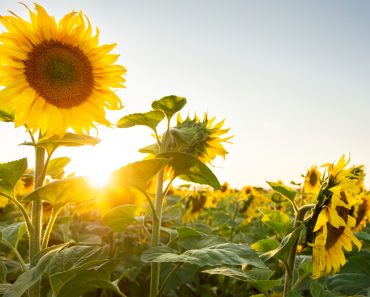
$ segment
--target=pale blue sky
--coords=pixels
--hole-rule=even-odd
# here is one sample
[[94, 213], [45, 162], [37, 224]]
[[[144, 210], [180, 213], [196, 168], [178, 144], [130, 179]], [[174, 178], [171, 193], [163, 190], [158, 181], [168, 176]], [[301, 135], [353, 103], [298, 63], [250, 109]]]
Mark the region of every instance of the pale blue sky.
[[[230, 152], [225, 161], [218, 159], [215, 171], [220, 180], [239, 187], [246, 184], [265, 185], [265, 180], [299, 181], [300, 175], [312, 165], [336, 160], [344, 153], [351, 153], [352, 161], [370, 168], [369, 112], [370, 106], [370, 2], [366, 1], [219, 1], [215, 0], [97, 1], [39, 1], [51, 14], [59, 18], [71, 10], [82, 9], [101, 30], [101, 41], [107, 43], [118, 42], [115, 52], [121, 54], [120, 61], [127, 69], [127, 89], [118, 91], [126, 107], [121, 111], [109, 114], [113, 121], [128, 113], [149, 111], [151, 101], [172, 94], [187, 97], [188, 103], [183, 114], [208, 112], [220, 119], [226, 118], [226, 124], [235, 136], [226, 149]], [[77, 157], [78, 148], [63, 152], [75, 157], [76, 168], [89, 162], [89, 171], [109, 167], [116, 168], [141, 157], [135, 150], [151, 140], [144, 128], [101, 130], [103, 142], [94, 149], [85, 149], [78, 164]], [[8, 124], [0, 123], [0, 133], [3, 140], [0, 149], [0, 162], [32, 154], [31, 148], [16, 147], [26, 136], [21, 129], [15, 130]], [[7, 8], [25, 16], [24, 8], [15, 1], [0, 0], [0, 13], [5, 15]], [[111, 154], [104, 155], [112, 144]], [[90, 164], [96, 162], [96, 168]]]

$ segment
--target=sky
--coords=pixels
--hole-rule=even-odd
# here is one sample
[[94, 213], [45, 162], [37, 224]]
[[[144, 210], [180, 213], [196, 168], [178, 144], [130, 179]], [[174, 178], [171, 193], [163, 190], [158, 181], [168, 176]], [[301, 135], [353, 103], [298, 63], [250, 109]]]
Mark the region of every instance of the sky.
[[[221, 120], [225, 118], [225, 127], [230, 127], [233, 138], [226, 148], [229, 152], [225, 160], [217, 159], [212, 168], [220, 181], [235, 187], [246, 185], [266, 186], [266, 180], [301, 181], [301, 176], [310, 166], [338, 160], [342, 154], [351, 155], [351, 163], [364, 165], [370, 169], [370, 41], [370, 2], [364, 0], [354, 1], [331, 0], [321, 1], [298, 1], [198, 0], [114, 1], [70, 0], [58, 1], [51, 0], [38, 2], [59, 19], [72, 10], [82, 10], [101, 31], [100, 43], [117, 43], [114, 53], [120, 54], [119, 63], [127, 68], [126, 89], [117, 91], [126, 108], [107, 114], [112, 123], [129, 113], [150, 111], [151, 102], [167, 95], [185, 96], [188, 102], [181, 114], [201, 115], [205, 112]], [[149, 130], [138, 128], [116, 129], [99, 128], [100, 144], [93, 148], [72, 148], [61, 150], [58, 154], [73, 157], [69, 168], [82, 175], [94, 172], [106, 173], [144, 157], [136, 150], [152, 142]], [[27, 156], [32, 166], [33, 152], [31, 148], [17, 145], [28, 139], [23, 128], [14, 128], [12, 124], [0, 123], [0, 163]], [[17, 1], [0, 0], [0, 14], [7, 14], [8, 9], [26, 17], [25, 10]], [[370, 178], [366, 177], [366, 184], [370, 187]], [[23, 1], [31, 6], [31, 1]]]

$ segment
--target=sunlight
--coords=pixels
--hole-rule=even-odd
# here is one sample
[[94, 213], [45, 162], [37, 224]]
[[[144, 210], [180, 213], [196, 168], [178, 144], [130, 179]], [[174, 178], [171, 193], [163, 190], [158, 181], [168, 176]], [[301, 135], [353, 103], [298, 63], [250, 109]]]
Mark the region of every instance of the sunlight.
[[[112, 129], [105, 128], [101, 128], [99, 137], [102, 141], [94, 147], [89, 146], [81, 147], [77, 150], [68, 150], [68, 156], [72, 158], [72, 162], [66, 166], [65, 171], [66, 169], [67, 174], [75, 173], [76, 176], [82, 176], [87, 177], [92, 187], [100, 189], [109, 184], [112, 172], [129, 163], [139, 159], [143, 158], [143, 155], [137, 152], [137, 149], [146, 145], [146, 141], [151, 141], [151, 137], [145, 137], [145, 130], [143, 131], [133, 129], [132, 131], [126, 130], [121, 130], [125, 136], [123, 138], [117, 137], [117, 132]], [[131, 141], [126, 141], [126, 139], [131, 139]]]

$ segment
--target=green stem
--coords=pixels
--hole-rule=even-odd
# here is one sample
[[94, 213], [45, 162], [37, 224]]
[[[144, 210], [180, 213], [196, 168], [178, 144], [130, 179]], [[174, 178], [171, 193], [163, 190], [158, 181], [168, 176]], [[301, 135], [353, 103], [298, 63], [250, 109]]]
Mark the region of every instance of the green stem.
[[154, 204], [153, 203], [150, 196], [146, 193], [144, 193], [145, 196], [150, 206], [152, 213], [153, 221], [156, 220], [158, 220]]
[[161, 297], [163, 295], [164, 291], [166, 288], [169, 282], [175, 274], [180, 267], [181, 267], [183, 263], [177, 263], [169, 273], [167, 276], [164, 280], [158, 294], [157, 293], [157, 297]]
[[62, 209], [62, 207], [58, 207], [54, 212], [54, 209], [52, 209], [51, 217], [50, 218], [47, 227], [45, 231], [44, 237], [42, 241], [42, 249], [44, 249], [48, 247], [48, 245], [52, 229], [59, 214]]
[[[161, 169], [157, 177], [157, 185], [155, 201], [155, 210], [156, 216], [153, 216], [152, 234], [152, 238], [151, 247], [158, 247], [160, 243], [160, 231], [162, 215], [163, 195], [163, 189], [164, 169]], [[160, 263], [151, 263], [151, 274], [150, 293], [150, 297], [157, 297], [159, 288], [160, 270]]]
[[239, 207], [240, 199], [238, 202], [237, 200], [235, 207], [232, 218], [233, 226], [231, 228], [229, 240], [231, 243], [233, 240], [235, 229], [234, 225], [235, 223], [236, 218]]
[[8, 241], [2, 240], [4, 241], [1, 241], [2, 244], [10, 249], [16, 257], [22, 268], [23, 273], [24, 272], [28, 270], [26, 265], [22, 257], [19, 253], [17, 249], [11, 245]]
[[[289, 254], [287, 264], [285, 276], [284, 293], [284, 297], [286, 297], [289, 291], [290, 292], [291, 291], [294, 272], [295, 260], [297, 252], [297, 247], [299, 240], [299, 235], [296, 241], [295, 241]], [[302, 207], [298, 209], [295, 219], [294, 228], [296, 228], [302, 224], [303, 222], [304, 217], [307, 212], [308, 211], [314, 208], [315, 206], [314, 204], [310, 204], [308, 205], [302, 206]]]
[[[68, 242], [69, 240], [69, 232], [70, 222], [69, 220], [64, 224], [63, 225], [63, 238], [64, 242]], [[64, 206], [64, 215], [65, 217], [69, 217], [70, 215], [69, 203]]]
[[25, 208], [18, 200], [14, 195], [14, 191], [13, 193], [13, 197], [7, 195], [2, 193], [0, 193], [0, 196], [2, 196], [8, 199], [13, 202], [18, 209], [19, 209], [23, 216], [25, 221], [27, 230], [29, 236], [30, 238], [30, 235], [33, 231], [32, 223], [30, 218]]
[[[35, 260], [36, 255], [41, 251], [42, 222], [42, 200], [37, 199], [32, 202], [32, 211], [31, 220], [33, 228], [33, 231], [30, 235], [30, 267], [32, 268], [37, 264]], [[44, 182], [45, 150], [42, 146], [35, 146], [35, 153], [36, 156], [35, 161], [35, 189], [43, 186]], [[38, 281], [34, 286], [29, 289], [30, 297], [40, 297], [40, 291], [41, 285]]]

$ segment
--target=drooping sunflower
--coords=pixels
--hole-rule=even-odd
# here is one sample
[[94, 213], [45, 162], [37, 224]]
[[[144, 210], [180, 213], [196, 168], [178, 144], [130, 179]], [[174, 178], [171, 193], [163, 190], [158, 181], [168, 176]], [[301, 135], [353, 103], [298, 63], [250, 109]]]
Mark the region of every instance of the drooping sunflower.
[[8, 114], [13, 114], [16, 127], [24, 125], [32, 133], [39, 131], [45, 135], [63, 135], [69, 127], [79, 134], [88, 133], [98, 123], [106, 125], [110, 124], [105, 117], [105, 108], [112, 109], [119, 109], [123, 107], [121, 101], [111, 88], [122, 88], [125, 81], [123, 77], [126, 71], [124, 67], [113, 63], [117, 60], [118, 55], [108, 53], [115, 47], [115, 44], [103, 45], [98, 46], [99, 30], [94, 33], [88, 18], [80, 12], [72, 12], [66, 15], [57, 23], [54, 17], [48, 15], [42, 6], [35, 4], [35, 12], [28, 8], [30, 21], [24, 20], [13, 12], [8, 16], [0, 16], [0, 21], [7, 31], [0, 34], [0, 85], [4, 87], [0, 92], [0, 110]]
[[321, 174], [317, 167], [318, 166], [312, 166], [307, 172], [306, 177], [305, 175], [304, 187], [303, 189], [305, 194], [309, 194], [313, 197], [311, 198], [316, 198], [317, 195], [320, 189], [321, 183], [320, 185]]
[[209, 163], [218, 156], [225, 157], [227, 153], [223, 145], [223, 142], [227, 142], [232, 136], [221, 137], [229, 131], [229, 129], [222, 129], [224, 121], [214, 124], [215, 118], [209, 119], [206, 113], [201, 121], [195, 114], [194, 119], [192, 119], [188, 116], [185, 120], [182, 119], [180, 114], [178, 114], [176, 126], [170, 129], [169, 151], [175, 151], [187, 153], [193, 155], [204, 163]]
[[346, 262], [344, 250], [351, 251], [353, 243], [359, 250], [361, 247], [361, 243], [353, 233], [356, 227], [363, 218], [359, 218], [361, 213], [360, 206], [365, 202], [362, 198], [364, 173], [362, 166], [346, 168], [348, 163], [343, 156], [336, 164], [324, 164], [327, 168], [327, 176], [323, 184], [324, 185], [319, 194], [317, 203], [314, 210], [312, 218], [308, 222], [307, 227], [307, 232], [308, 242], [312, 242], [313, 256], [313, 277], [316, 278], [331, 273], [336, 273]]

